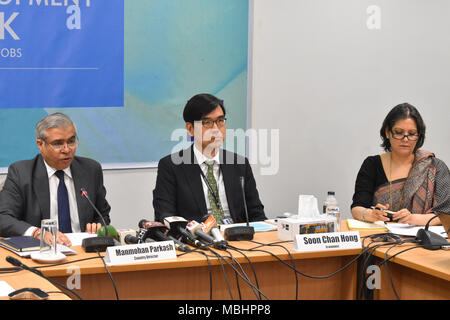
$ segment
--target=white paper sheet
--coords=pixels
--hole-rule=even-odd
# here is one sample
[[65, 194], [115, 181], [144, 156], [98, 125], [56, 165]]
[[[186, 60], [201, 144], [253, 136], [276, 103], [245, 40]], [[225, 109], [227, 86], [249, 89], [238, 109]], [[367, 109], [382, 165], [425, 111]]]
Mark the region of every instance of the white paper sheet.
[[68, 237], [72, 244], [72, 246], [81, 246], [82, 242], [83, 239], [97, 236], [97, 234], [92, 234], [85, 232], [81, 232], [83, 233], [66, 233], [65, 235]]
[[16, 290], [10, 286], [6, 281], [0, 281], [0, 297], [8, 296], [8, 294]]
[[[398, 235], [409, 236], [416, 236], [419, 229], [424, 229], [424, 226], [418, 226], [406, 224], [394, 223], [387, 223], [386, 226], [390, 232]], [[447, 235], [443, 226], [431, 226], [427, 229], [445, 238], [448, 238], [448, 235]]]

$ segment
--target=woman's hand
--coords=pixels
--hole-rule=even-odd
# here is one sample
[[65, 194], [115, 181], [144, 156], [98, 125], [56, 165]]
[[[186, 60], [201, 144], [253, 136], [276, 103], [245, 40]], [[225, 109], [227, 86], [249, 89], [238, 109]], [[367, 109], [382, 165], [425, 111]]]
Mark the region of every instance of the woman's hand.
[[374, 207], [377, 209], [369, 209], [365, 214], [365, 220], [370, 222], [381, 221], [389, 221], [391, 220], [387, 217], [387, 213], [381, 210], [386, 210], [389, 208], [389, 204], [384, 205], [382, 204], [378, 204]]
[[[396, 221], [400, 223], [406, 223], [411, 225], [422, 226], [426, 225], [426, 224], [429, 220], [435, 216], [434, 214], [417, 214], [411, 213], [408, 209], [404, 208], [396, 212], [393, 216], [394, 221]], [[435, 225], [440, 224], [440, 222], [439, 218], [435, 218], [437, 219], [432, 220], [430, 224], [431, 225]]]

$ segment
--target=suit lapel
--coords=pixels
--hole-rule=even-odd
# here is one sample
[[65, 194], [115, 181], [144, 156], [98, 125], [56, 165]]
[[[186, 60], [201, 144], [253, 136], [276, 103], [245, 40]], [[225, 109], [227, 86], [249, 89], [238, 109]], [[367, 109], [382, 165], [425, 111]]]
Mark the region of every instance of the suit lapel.
[[75, 157], [72, 162], [71, 167], [71, 172], [73, 180], [76, 197], [78, 213], [79, 220], [80, 224], [80, 228], [83, 230], [83, 226], [85, 226], [87, 222], [85, 221], [83, 212], [86, 212], [87, 208], [87, 201], [81, 197], [81, 188], [87, 188], [84, 181], [82, 171], [79, 165], [77, 158]]
[[[189, 148], [184, 150], [183, 159], [185, 159], [182, 165], [183, 171], [185, 173], [186, 179], [189, 185], [192, 192], [192, 195], [196, 202], [199, 209], [203, 216], [207, 214], [207, 210], [201, 178], [200, 166], [197, 162], [196, 158], [193, 151], [193, 145]], [[185, 161], [189, 159], [191, 161]]]
[[227, 159], [225, 159], [225, 150], [221, 149], [220, 160], [220, 169], [223, 176], [223, 181], [228, 204], [228, 207], [230, 212], [230, 216], [234, 219], [233, 193], [233, 183], [236, 179], [234, 178], [235, 174], [234, 169], [233, 171], [233, 166], [226, 163]]
[[33, 179], [33, 189], [36, 195], [39, 206], [41, 210], [41, 219], [50, 219], [50, 201], [49, 180], [47, 170], [44, 163], [42, 156], [39, 154], [36, 159], [36, 161]]

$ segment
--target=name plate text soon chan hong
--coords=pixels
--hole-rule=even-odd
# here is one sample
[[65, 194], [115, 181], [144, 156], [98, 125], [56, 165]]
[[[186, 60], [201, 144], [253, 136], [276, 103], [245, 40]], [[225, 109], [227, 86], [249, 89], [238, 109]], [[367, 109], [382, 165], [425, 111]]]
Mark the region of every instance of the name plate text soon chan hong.
[[173, 241], [162, 241], [160, 242], [155, 242], [118, 246], [108, 247], [106, 253], [105, 260], [105, 264], [112, 265], [131, 264], [135, 263], [171, 259], [176, 259], [176, 255], [175, 246]]
[[360, 240], [360, 236], [358, 231], [351, 231], [347, 232], [322, 233], [312, 234], [300, 234], [296, 235], [294, 243], [293, 250], [303, 252], [322, 251], [326, 251], [348, 249], [361, 249], [362, 245]]

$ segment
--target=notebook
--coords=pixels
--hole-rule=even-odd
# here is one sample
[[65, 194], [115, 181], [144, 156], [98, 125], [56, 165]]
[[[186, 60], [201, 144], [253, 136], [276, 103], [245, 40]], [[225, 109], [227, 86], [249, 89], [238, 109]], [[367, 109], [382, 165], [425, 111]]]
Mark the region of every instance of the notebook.
[[355, 231], [359, 230], [374, 231], [387, 231], [387, 229], [385, 225], [382, 221], [378, 221], [374, 223], [370, 223], [357, 220], [353, 219], [348, 219], [347, 222], [349, 230], [355, 230]]
[[30, 236], [19, 236], [15, 237], [12, 237], [0, 239], [0, 246], [2, 246], [10, 250], [20, 252], [35, 251], [40, 249], [40, 240], [32, 237]]

